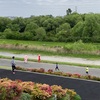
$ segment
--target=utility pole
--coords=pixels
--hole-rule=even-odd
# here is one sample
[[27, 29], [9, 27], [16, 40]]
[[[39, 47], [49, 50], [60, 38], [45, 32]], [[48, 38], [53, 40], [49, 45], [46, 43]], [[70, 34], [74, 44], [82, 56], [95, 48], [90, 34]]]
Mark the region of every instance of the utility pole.
[[77, 12], [77, 6], [75, 6], [75, 12]]

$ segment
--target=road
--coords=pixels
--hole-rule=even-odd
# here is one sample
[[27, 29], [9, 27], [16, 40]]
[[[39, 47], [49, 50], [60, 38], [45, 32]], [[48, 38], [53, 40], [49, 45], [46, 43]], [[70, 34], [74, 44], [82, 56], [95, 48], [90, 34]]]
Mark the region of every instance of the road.
[[[18, 72], [13, 76], [11, 72], [12, 71], [7, 71], [3, 70], [5, 71], [0, 70], [0, 77], [8, 77], [12, 79], [19, 79], [19, 78], [26, 81], [28, 80], [33, 81], [40, 83], [46, 83], [51, 85], [55, 84], [60, 85], [64, 88], [75, 89], [75, 90], [82, 98], [82, 100], [100, 100], [100, 93], [99, 95], [100, 87], [99, 89], [100, 85], [100, 82], [90, 81], [87, 80], [87, 81], [76, 79], [69, 78], [65, 78], [49, 76], [43, 74], [43, 75], [32, 73], [27, 73], [27, 74], [23, 72]], [[71, 60], [71, 58], [61, 57], [52, 57], [54, 56], [50, 57], [45, 56], [41, 57], [41, 60], [49, 60], [53, 61], [58, 62], [58, 64], [60, 71], [64, 72], [73, 73], [77, 73], [82, 75], [86, 75], [85, 71], [85, 67], [72, 66], [59, 64], [60, 61], [67, 62], [66, 58], [67, 59], [69, 59], [73, 62], [74, 61], [76, 60], [74, 59], [78, 59], [76, 61], [80, 63], [84, 63], [84, 60], [86, 60], [87, 64], [89, 63], [88, 60], [84, 59], [76, 58], [72, 58]], [[55, 70], [56, 65], [55, 64], [45, 63], [41, 63], [28, 61], [28, 63], [24, 63], [24, 61], [16, 60], [16, 57], [15, 60], [16, 66], [18, 66], [28, 68], [44, 68], [46, 70], [51, 69]], [[89, 68], [89, 75], [100, 77], [100, 69], [94, 68]], [[0, 59], [0, 66], [7, 66], [11, 68], [11, 59]], [[0, 55], [5, 56], [3, 55], [11, 57], [14, 56], [19, 58], [23, 58], [25, 54], [17, 54], [5, 53], [7, 52], [3, 53], [4, 52], [0, 53]], [[27, 56], [31, 59], [37, 59], [37, 55], [29, 55]], [[93, 61], [89, 61], [92, 62], [93, 64], [97, 64], [95, 63], [93, 63]], [[98, 64], [100, 63], [98, 60]]]
[[73, 78], [63, 77], [53, 75], [49, 75], [38, 73], [34, 73], [21, 71], [17, 71], [16, 74], [13, 75], [11, 71], [9, 70], [0, 69], [0, 77], [2, 78], [6, 78], [4, 77], [14, 80], [19, 79], [23, 81], [33, 81], [33, 82], [45, 84], [62, 86], [62, 88], [74, 89], [75, 91], [76, 92], [81, 96], [82, 100], [100, 100], [100, 82], [93, 81], [89, 81], [77, 79]]
[[[24, 61], [15, 60], [16, 64], [16, 66], [18, 66], [28, 68], [38, 68], [36, 69], [40, 68], [44, 68], [46, 70], [51, 69], [55, 70], [56, 65], [55, 64], [43, 63], [39, 62], [41, 63], [36, 62], [32, 62], [24, 63]], [[82, 75], [86, 75], [85, 71], [85, 67], [81, 67], [75, 66], [64, 65], [58, 64], [58, 66], [60, 70], [60, 71], [65, 72], [76, 74], [77, 73]], [[97, 69], [93, 68], [89, 68], [89, 75], [100, 77], [100, 69], [99, 69], [95, 68]], [[5, 59], [0, 59], [0, 66], [6, 66], [11, 67], [11, 63], [10, 65], [11, 60]]]

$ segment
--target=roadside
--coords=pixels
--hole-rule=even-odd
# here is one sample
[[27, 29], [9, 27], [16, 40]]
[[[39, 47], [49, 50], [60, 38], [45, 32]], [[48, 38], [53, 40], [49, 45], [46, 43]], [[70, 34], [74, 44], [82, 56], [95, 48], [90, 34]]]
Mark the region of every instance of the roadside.
[[[59, 64], [59, 62], [69, 62], [67, 61], [72, 62], [78, 63], [93, 64], [98, 64], [99, 66], [100, 62], [100, 61], [92, 61], [84, 59], [78, 58], [63, 57], [51, 56], [41, 56], [41, 60], [46, 60], [58, 62], [60, 71], [71, 73], [75, 73], [73, 74], [77, 73], [82, 75], [86, 75], [85, 71], [85, 67], [72, 66], [68, 65]], [[44, 68], [45, 70], [52, 69], [54, 70], [56, 66], [55, 64], [45, 63], [40, 62], [42, 63], [40, 63], [32, 61], [28, 61], [28, 63], [24, 63], [24, 59], [23, 61], [17, 60], [16, 61], [16, 65], [21, 67], [34, 68]], [[0, 52], [0, 56], [12, 57], [13, 56], [20, 58], [24, 58], [25, 54], [16, 54], [4, 52]], [[89, 75], [96, 76], [100, 77], [100, 69], [96, 68], [89, 68]], [[6, 66], [11, 67], [11, 63], [10, 65], [11, 59], [5, 59], [1, 58], [0, 61], [0, 66]], [[38, 55], [33, 55], [29, 54], [27, 55], [29, 59], [36, 59], [37, 61]]]
[[[41, 60], [49, 61], [60, 62], [65, 62], [72, 63], [81, 64], [94, 65], [100, 65], [100, 60], [91, 60], [80, 58], [68, 57], [54, 56], [42, 56], [41, 54]], [[0, 52], [0, 56], [9, 57], [15, 56], [17, 58], [24, 58], [24, 57], [26, 54], [17, 54], [5, 52]], [[38, 55], [27, 54], [28, 58], [29, 59], [37, 60], [38, 59]]]
[[51, 75], [46, 75], [42, 74], [25, 72], [21, 71], [17, 71], [15, 75], [12, 75], [11, 71], [7, 70], [0, 69], [0, 77], [3, 78], [8, 77], [8, 78], [13, 80], [18, 79], [22, 80], [23, 81], [32, 81], [37, 83], [48, 84], [51, 86], [51, 85], [55, 85], [62, 86], [62, 88], [66, 88], [75, 90], [75, 92], [76, 92], [81, 96], [82, 100], [100, 100], [100, 82], [90, 81], [76, 79], [64, 77], [55, 76]]

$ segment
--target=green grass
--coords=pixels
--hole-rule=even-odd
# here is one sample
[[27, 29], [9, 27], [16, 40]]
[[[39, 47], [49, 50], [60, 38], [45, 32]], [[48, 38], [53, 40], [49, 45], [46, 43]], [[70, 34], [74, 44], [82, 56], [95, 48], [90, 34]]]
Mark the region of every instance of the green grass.
[[59, 56], [70, 57], [81, 58], [85, 58], [89, 60], [100, 60], [100, 55], [96, 55], [82, 54], [75, 54], [67, 53], [67, 54], [55, 52], [46, 51], [36, 50], [20, 50], [12, 49], [0, 48], [0, 52], [4, 51], [2, 52], [8, 52], [16, 54], [39, 54], [49, 56]]
[[[1, 51], [8, 52], [18, 54], [39, 54], [49, 56], [59, 56], [72, 57], [83, 58], [91, 60], [100, 60], [100, 44], [98, 43], [84, 43], [80, 42], [76, 43], [71, 43], [55, 42], [46, 42], [32, 41], [28, 41], [16, 40], [0, 39], [0, 51], [3, 52]], [[87, 65], [81, 64], [71, 63], [67, 63], [59, 62], [62, 64], [72, 65], [79, 66], [85, 66]], [[100, 66], [88, 65], [91, 67], [96, 68], [100, 68]], [[0, 56], [0, 58], [3, 58], [12, 59], [8, 57], [3, 56], [5, 57]], [[55, 62], [46, 61], [42, 61], [44, 62], [55, 63]], [[83, 53], [80, 51], [84, 50], [84, 52]], [[71, 53], [71, 51], [71, 47], [73, 51]], [[23, 59], [19, 58], [17, 58], [21, 60]], [[63, 50], [67, 50], [68, 51], [65, 51]], [[32, 61], [31, 58], [30, 61]], [[70, 50], [69, 52], [68, 49], [69, 50]], [[92, 50], [92, 54], [91, 52]], [[35, 59], [34, 61], [36, 61]]]
[[0, 39], [0, 44], [14, 44], [12, 45], [16, 44], [19, 45], [17, 44], [24, 45], [29, 45], [33, 46], [31, 45], [40, 46], [45, 46], [49, 47], [56, 46], [64, 46], [66, 44], [62, 42], [44, 42], [34, 41], [30, 41], [16, 40], [12, 40], [8, 39], [10, 40], [6, 39]]
[[0, 69], [6, 69], [11, 70], [11, 68], [6, 66], [0, 66]]

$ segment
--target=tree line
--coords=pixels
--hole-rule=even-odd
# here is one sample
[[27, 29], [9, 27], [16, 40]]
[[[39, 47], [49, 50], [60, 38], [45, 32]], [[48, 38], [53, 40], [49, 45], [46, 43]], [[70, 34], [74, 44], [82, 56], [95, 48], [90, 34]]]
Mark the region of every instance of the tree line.
[[31, 16], [27, 18], [20, 17], [16, 17], [12, 19], [13, 18], [4, 17], [0, 17], [0, 38], [3, 39], [11, 39], [24, 40], [41, 41], [50, 41], [55, 42], [53, 41], [60, 42], [74, 42], [80, 40], [81, 40], [84, 42], [95, 42], [99, 43], [100, 41], [100, 14], [89, 13], [87, 14], [80, 14], [76, 12], [70, 13], [66, 12], [69, 14], [62, 16], [57, 16], [55, 17], [51, 15], [45, 15], [35, 16]]

